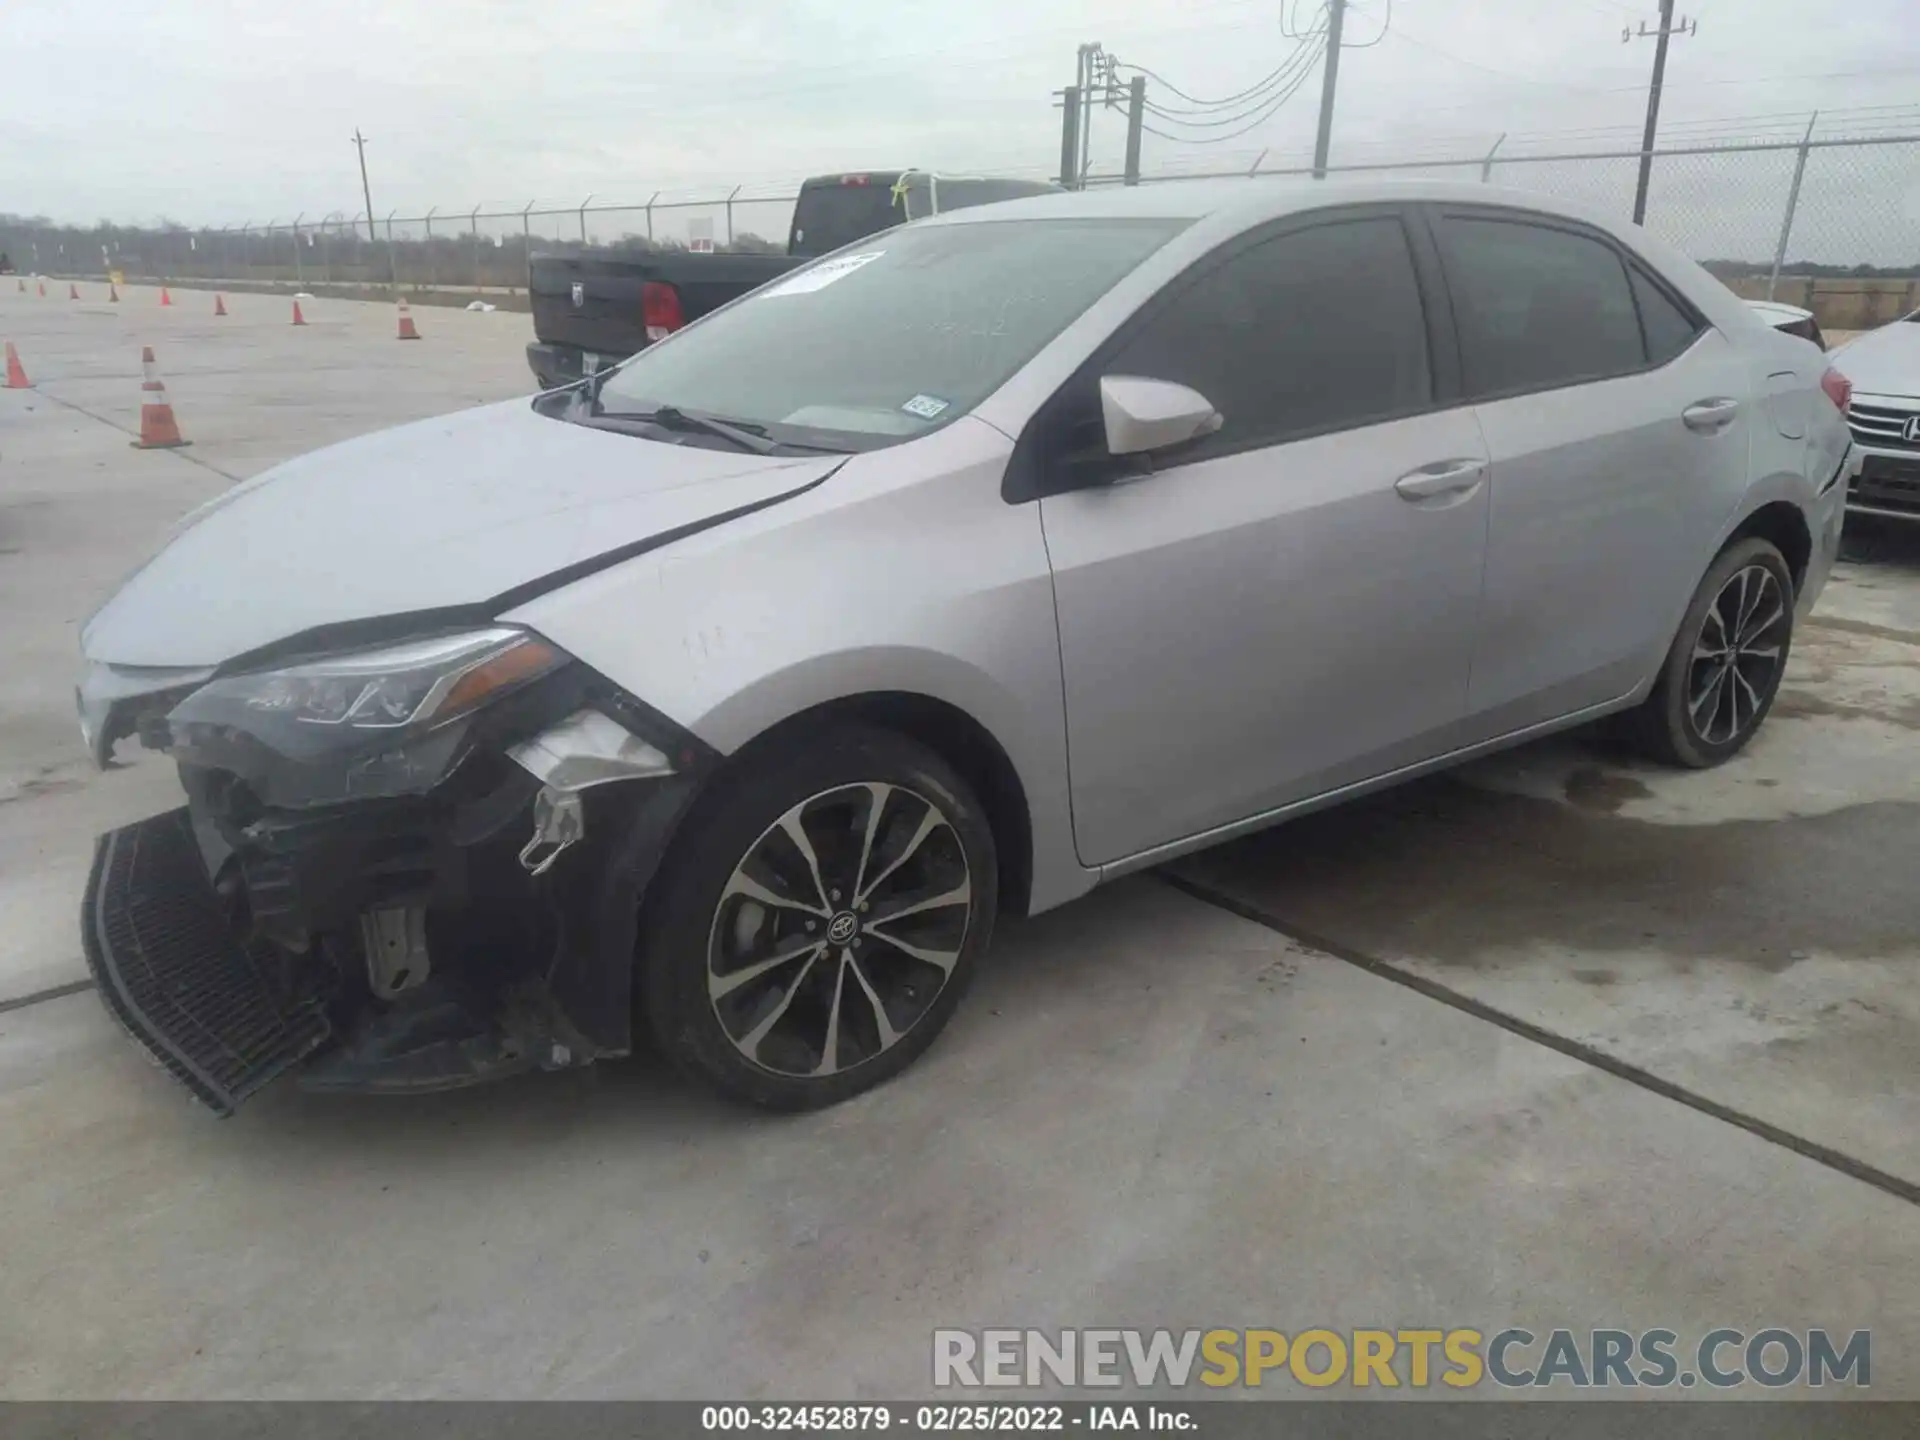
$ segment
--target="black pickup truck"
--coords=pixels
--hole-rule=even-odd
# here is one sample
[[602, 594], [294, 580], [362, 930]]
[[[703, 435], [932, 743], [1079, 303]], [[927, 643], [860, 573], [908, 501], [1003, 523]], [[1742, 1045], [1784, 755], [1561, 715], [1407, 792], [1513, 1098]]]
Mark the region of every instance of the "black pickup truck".
[[994, 177], [954, 176], [912, 169], [828, 175], [805, 180], [796, 201], [786, 255], [649, 250], [625, 255], [583, 256], [537, 254], [530, 258], [529, 290], [536, 340], [526, 348], [529, 365], [544, 390], [571, 383], [618, 361], [701, 316], [819, 256], [896, 225], [931, 214], [1056, 190], [1050, 182]]

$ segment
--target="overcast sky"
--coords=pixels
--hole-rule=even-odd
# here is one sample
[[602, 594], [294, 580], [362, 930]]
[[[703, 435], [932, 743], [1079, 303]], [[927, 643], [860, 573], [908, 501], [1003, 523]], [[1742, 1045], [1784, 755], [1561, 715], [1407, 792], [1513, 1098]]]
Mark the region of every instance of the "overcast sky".
[[[351, 132], [365, 129], [376, 214], [578, 203], [582, 197], [642, 201], [655, 190], [785, 179], [817, 170], [903, 166], [1054, 171], [1059, 125], [1050, 92], [1072, 79], [1076, 43], [1092, 39], [1198, 97], [1228, 95], [1268, 74], [1290, 53], [1278, 0], [424, 0], [90, 0], [85, 5], [13, 0], [0, 27], [0, 210], [80, 221], [175, 219], [202, 226], [362, 209]], [[1621, 127], [1612, 139], [1635, 144], [1653, 42], [1619, 37], [1657, 9], [1598, 0], [1391, 0], [1354, 0], [1348, 42], [1381, 40], [1343, 53], [1333, 156], [1370, 160], [1415, 147], [1470, 152], [1496, 137]], [[1906, 105], [1920, 129], [1920, 0], [1704, 0], [1697, 35], [1672, 44], [1665, 115], [1676, 138], [1734, 117], [1771, 116], [1797, 137], [1796, 114]], [[1319, 93], [1316, 77], [1255, 132], [1217, 145], [1188, 146], [1148, 137], [1147, 169], [1309, 151]], [[1095, 168], [1117, 166], [1123, 127], [1119, 115], [1099, 117]]]

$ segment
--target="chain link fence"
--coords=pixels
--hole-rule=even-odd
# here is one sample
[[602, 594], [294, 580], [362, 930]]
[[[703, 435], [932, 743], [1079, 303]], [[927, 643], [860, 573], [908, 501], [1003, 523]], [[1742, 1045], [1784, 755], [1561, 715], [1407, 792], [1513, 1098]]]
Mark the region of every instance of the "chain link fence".
[[584, 203], [568, 208], [433, 210], [415, 217], [334, 214], [214, 227], [61, 226], [0, 214], [0, 248], [21, 272], [99, 277], [113, 270], [139, 280], [334, 285], [487, 291], [524, 289], [531, 253], [609, 253], [657, 250], [783, 253], [798, 187], [742, 185], [714, 191], [658, 193], [635, 204]]
[[[1669, 147], [1652, 151], [1645, 225], [1698, 261], [1745, 297], [1776, 299], [1816, 311], [1823, 328], [1868, 329], [1920, 308], [1920, 134], [1812, 139], [1811, 127], [1804, 139]], [[1528, 189], [1611, 215], [1631, 215], [1641, 157], [1639, 149], [1576, 153], [1502, 154], [1497, 146], [1478, 155], [1327, 167], [1330, 174], [1449, 178]], [[1263, 167], [1264, 154], [1246, 169], [1141, 176], [1142, 184], [1204, 179], [1311, 176], [1310, 166]], [[1122, 184], [1118, 174], [1089, 176], [1091, 184]]]
[[[532, 253], [611, 254], [668, 249], [777, 252], [785, 247], [798, 185], [776, 184], [656, 193], [639, 202], [609, 203], [590, 196], [573, 206], [472, 207], [408, 217], [334, 213], [199, 228], [73, 227], [0, 216], [0, 247], [20, 270], [59, 276], [121, 272], [132, 279], [509, 292], [523, 289]], [[1669, 146], [1653, 153], [1646, 224], [1751, 297], [1771, 296], [1819, 310], [1822, 325], [1856, 329], [1897, 317], [1920, 301], [1920, 133], [1814, 139], [1810, 125], [1803, 139]], [[1638, 150], [1505, 154], [1497, 147], [1488, 152], [1329, 167], [1332, 174], [1445, 176], [1521, 187], [1618, 215], [1631, 214], [1640, 157]], [[1309, 174], [1305, 167], [1263, 166], [1264, 155], [1248, 169], [1149, 174], [1140, 183], [1169, 183], [1228, 175], [1262, 178]], [[1089, 185], [1120, 184], [1120, 175], [1092, 175]]]

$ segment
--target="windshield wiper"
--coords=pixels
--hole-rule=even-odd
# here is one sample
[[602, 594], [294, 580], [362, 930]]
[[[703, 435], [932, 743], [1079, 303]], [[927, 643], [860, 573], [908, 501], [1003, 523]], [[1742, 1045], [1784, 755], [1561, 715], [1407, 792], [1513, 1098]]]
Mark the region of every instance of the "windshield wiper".
[[745, 450], [764, 455], [773, 454], [780, 448], [779, 444], [744, 423], [733, 423], [680, 409], [670, 405], [662, 405], [649, 412], [599, 411], [599, 418], [638, 423], [650, 423], [666, 429], [686, 432], [695, 431], [717, 436]]

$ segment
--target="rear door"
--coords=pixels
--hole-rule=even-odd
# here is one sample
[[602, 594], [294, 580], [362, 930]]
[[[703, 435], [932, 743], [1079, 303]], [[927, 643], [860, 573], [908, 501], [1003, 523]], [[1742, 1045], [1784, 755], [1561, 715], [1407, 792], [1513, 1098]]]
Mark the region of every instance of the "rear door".
[[1474, 207], [1437, 207], [1429, 212], [1457, 315], [1462, 377], [1491, 453], [1491, 505], [1484, 602], [1469, 694], [1476, 738], [1498, 735], [1618, 699], [1651, 673], [1710, 557], [1712, 536], [1747, 482], [1752, 380], [1734, 348], [1643, 264], [1598, 230], [1529, 213]]
[[[1485, 453], [1470, 408], [1447, 403], [1455, 383], [1418, 281], [1415, 243], [1396, 207], [1323, 213], [1240, 239], [1176, 282], [1039, 415], [1020, 445], [1040, 444], [1050, 487], [1041, 510], [1054, 576], [1066, 696], [1075, 838], [1084, 863], [1106, 864], [1437, 754], [1464, 713], [1486, 529]], [[1223, 429], [1138, 476], [1094, 469], [1092, 482], [1073, 478], [1075, 466], [1113, 466], [1100, 439], [1097, 381], [1105, 373], [1186, 383], [1208, 397], [1224, 417]]]

